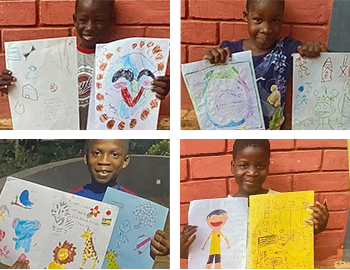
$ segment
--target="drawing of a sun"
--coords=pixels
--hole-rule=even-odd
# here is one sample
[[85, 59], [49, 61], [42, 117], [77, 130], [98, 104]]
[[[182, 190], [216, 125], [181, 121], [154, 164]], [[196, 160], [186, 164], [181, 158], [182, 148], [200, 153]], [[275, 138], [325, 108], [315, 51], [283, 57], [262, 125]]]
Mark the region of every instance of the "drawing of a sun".
[[75, 250], [76, 248], [77, 247], [73, 247], [73, 244], [68, 242], [67, 239], [62, 245], [60, 241], [59, 244], [53, 251], [54, 261], [59, 264], [65, 264], [70, 263], [74, 261], [74, 257], [76, 254]]

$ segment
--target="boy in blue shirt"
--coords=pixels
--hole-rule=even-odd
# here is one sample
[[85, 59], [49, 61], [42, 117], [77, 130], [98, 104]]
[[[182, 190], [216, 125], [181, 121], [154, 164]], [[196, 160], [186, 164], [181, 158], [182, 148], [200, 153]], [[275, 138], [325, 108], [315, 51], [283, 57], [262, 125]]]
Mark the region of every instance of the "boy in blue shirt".
[[[102, 201], [107, 188], [108, 187], [112, 187], [134, 195], [137, 195], [123, 187], [117, 182], [117, 178], [120, 171], [128, 166], [131, 157], [128, 154], [129, 144], [128, 140], [117, 139], [113, 140], [103, 139], [97, 139], [95, 140], [87, 140], [84, 149], [84, 161], [87, 166], [91, 176], [91, 183], [70, 192], [71, 193], [92, 199]], [[157, 230], [151, 242], [150, 251], [152, 257], [157, 256], [164, 256], [170, 254], [170, 235], [161, 230]], [[29, 268], [29, 261], [25, 258], [20, 257], [13, 265], [12, 268]]]
[[[73, 15], [74, 26], [82, 42], [78, 46], [77, 58], [78, 62], [79, 107], [80, 129], [86, 129], [87, 125], [87, 119], [92, 80], [94, 68], [95, 54], [95, 47], [97, 43], [104, 43], [109, 41], [108, 36], [111, 31], [111, 27], [114, 21], [114, 0], [76, 0], [75, 12]], [[164, 100], [170, 89], [170, 80], [168, 76], [158, 76], [153, 80], [151, 90], [155, 92], [157, 99]], [[9, 89], [15, 84], [16, 80], [11, 71], [5, 69], [0, 76], [0, 92], [7, 94]]]

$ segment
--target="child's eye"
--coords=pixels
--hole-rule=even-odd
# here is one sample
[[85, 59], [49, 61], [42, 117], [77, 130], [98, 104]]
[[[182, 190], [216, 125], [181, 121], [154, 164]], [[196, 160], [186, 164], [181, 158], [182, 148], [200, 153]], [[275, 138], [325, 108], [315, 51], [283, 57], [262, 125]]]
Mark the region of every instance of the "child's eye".
[[265, 167], [265, 165], [264, 164], [260, 164], [256, 167], [259, 169], [264, 169]]
[[255, 23], [261, 23], [262, 21], [262, 19], [258, 18], [254, 18], [256, 19], [253, 19]]
[[275, 19], [271, 22], [275, 23], [279, 23], [281, 21], [279, 19]]
[[93, 151], [92, 155], [93, 153], [93, 156], [98, 156], [100, 153], [100, 151]]
[[119, 157], [119, 154], [115, 152], [114, 152], [110, 155], [114, 158]]
[[248, 167], [248, 165], [246, 164], [240, 164], [239, 166], [243, 169], [249, 168]]

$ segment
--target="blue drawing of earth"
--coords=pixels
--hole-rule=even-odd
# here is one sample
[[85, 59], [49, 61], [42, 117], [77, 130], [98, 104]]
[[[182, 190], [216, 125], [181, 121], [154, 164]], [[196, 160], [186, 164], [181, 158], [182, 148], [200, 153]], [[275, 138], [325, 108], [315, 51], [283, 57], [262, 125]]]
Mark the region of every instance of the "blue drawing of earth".
[[[235, 78], [226, 78], [214, 79], [210, 81], [207, 87], [207, 91], [205, 101], [207, 103], [206, 108], [206, 112], [209, 120], [218, 128], [238, 127], [246, 122], [247, 118], [251, 116], [250, 103], [250, 99], [246, 88], [240, 81], [238, 76]], [[211, 105], [207, 104], [211, 102]]]

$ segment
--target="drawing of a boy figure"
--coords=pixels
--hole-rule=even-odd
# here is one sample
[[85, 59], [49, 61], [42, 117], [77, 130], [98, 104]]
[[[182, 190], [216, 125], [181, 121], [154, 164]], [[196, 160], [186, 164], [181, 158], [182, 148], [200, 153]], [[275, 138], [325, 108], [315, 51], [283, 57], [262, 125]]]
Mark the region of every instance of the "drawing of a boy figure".
[[228, 218], [226, 210], [219, 209], [213, 211], [207, 216], [206, 221], [208, 225], [212, 230], [201, 249], [204, 250], [207, 242], [211, 237], [209, 256], [206, 267], [206, 269], [211, 269], [213, 262], [215, 258], [215, 269], [221, 269], [221, 254], [220, 241], [220, 237], [223, 237], [227, 244], [227, 249], [231, 248], [230, 247], [228, 239], [224, 235], [221, 231], [222, 227], [226, 224]]

